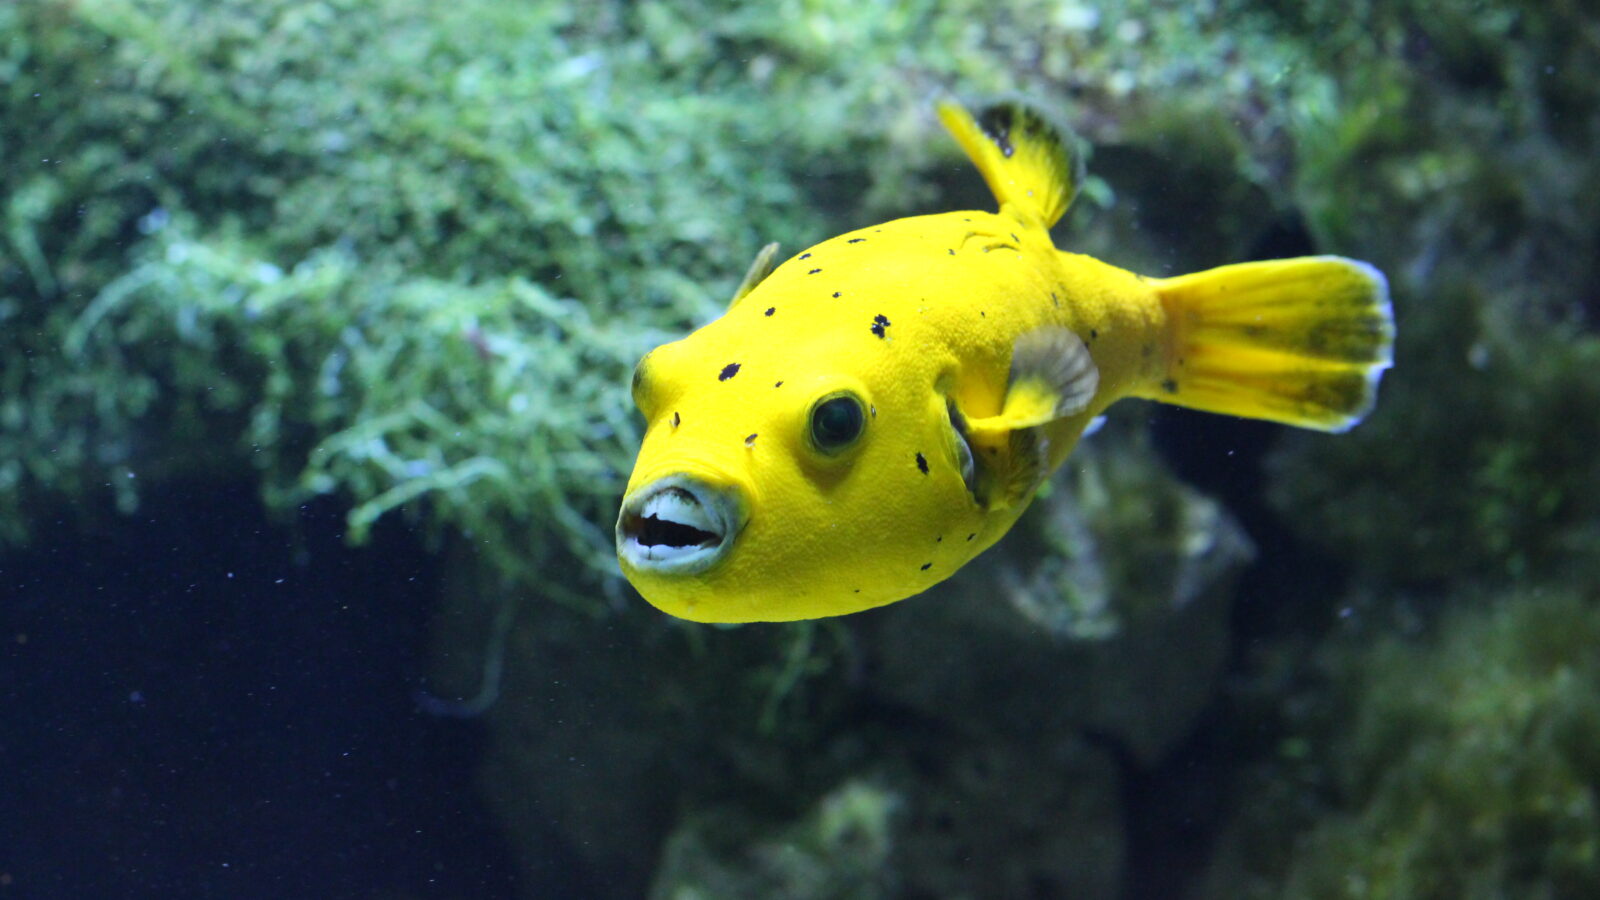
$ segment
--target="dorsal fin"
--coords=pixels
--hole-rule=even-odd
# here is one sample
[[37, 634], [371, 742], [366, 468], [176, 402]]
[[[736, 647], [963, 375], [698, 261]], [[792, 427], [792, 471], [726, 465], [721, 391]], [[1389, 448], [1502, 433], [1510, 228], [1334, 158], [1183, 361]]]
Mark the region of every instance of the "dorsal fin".
[[762, 247], [748, 269], [728, 307], [730, 310], [736, 305], [773, 271], [779, 245], [776, 241]]
[[1002, 207], [1009, 204], [1041, 221], [1046, 229], [1059, 220], [1072, 201], [1081, 180], [1083, 164], [1077, 140], [1069, 129], [1051, 123], [1039, 111], [1015, 101], [1002, 102], [981, 108], [975, 114], [957, 103], [945, 100], [937, 105], [940, 120], [980, 171]]

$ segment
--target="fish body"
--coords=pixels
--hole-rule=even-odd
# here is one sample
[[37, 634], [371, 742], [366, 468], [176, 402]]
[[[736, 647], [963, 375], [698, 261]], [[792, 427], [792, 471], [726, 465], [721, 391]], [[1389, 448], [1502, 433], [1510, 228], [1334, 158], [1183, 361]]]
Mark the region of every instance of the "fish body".
[[1001, 200], [999, 212], [964, 211], [899, 219], [825, 240], [772, 270], [760, 259], [725, 315], [681, 340], [653, 350], [635, 370], [634, 397], [649, 423], [616, 527], [622, 570], [650, 603], [677, 617], [716, 622], [805, 619], [854, 612], [912, 596], [948, 577], [1010, 530], [1043, 479], [1065, 460], [1088, 424], [1119, 398], [1134, 396], [1331, 430], [1349, 427], [1371, 406], [1378, 373], [1388, 364], [1392, 332], [1383, 277], [1366, 264], [1330, 257], [1245, 264], [1173, 279], [1150, 279], [1054, 246], [1048, 230], [1069, 203], [1080, 169], [1066, 137], [1027, 107], [1005, 105], [972, 114], [947, 104], [940, 115]]

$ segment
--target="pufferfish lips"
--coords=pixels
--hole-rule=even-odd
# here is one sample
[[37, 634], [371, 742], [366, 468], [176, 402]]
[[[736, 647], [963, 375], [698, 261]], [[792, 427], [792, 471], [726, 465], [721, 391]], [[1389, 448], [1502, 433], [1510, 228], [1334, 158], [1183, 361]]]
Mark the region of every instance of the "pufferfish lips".
[[637, 489], [625, 498], [616, 525], [616, 539], [619, 556], [636, 570], [672, 574], [694, 574], [705, 570], [727, 555], [746, 521], [736, 497], [730, 492], [685, 475], [668, 475]]

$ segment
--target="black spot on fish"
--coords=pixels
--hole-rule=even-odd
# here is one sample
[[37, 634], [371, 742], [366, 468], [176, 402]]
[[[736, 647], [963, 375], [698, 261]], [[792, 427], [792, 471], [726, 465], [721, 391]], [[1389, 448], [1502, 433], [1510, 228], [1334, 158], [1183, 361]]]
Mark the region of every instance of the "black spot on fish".
[[1000, 150], [1003, 156], [1010, 158], [1014, 152], [1014, 147], [1009, 138], [1010, 123], [1005, 117], [1009, 114], [1009, 110], [1002, 106], [995, 106], [986, 110], [981, 114], [978, 123], [986, 135]]
[[802, 254], [797, 258], [802, 260], [810, 258], [812, 254], [809, 252], [807, 252]]
[[777, 381], [774, 385], [775, 388], [780, 388], [784, 382], [780, 380], [781, 381]]
[[1013, 242], [1020, 243], [1020, 239], [1014, 233], [1010, 233], [1011, 239], [1012, 237]]
[[869, 408], [871, 417], [874, 418], [876, 417], [876, 409], [875, 405], [870, 405]]
[[1059, 302], [1057, 294], [1055, 292], [1051, 292], [1051, 296], [1052, 302], [1054, 307], [1059, 307]]
[[942, 543], [942, 535], [938, 535], [936, 538], [936, 543]]
[[725, 381], [731, 379], [740, 370], [740, 363], [730, 363], [722, 369], [718, 377], [718, 381]]
[[885, 330], [891, 323], [883, 314], [877, 314], [874, 319], [871, 328], [872, 333], [881, 339], [886, 337]]
[[917, 452], [915, 456], [917, 465], [920, 471], [925, 475], [929, 473], [929, 469], [928, 464], [924, 456], [921, 452]]
[[968, 541], [972, 541], [975, 537], [975, 533], [969, 533], [966, 539]]
[[980, 311], [980, 317], [982, 317], [986, 318], [986, 312], [981, 310]]
[[770, 317], [775, 313], [775, 307], [770, 307], [766, 309], [764, 315]]
[[1098, 340], [1098, 331], [1095, 329], [1090, 329], [1090, 336], [1091, 340]]
[[1150, 344], [1147, 344], [1142, 347], [1141, 352], [1143, 357], [1147, 358], [1153, 355], [1154, 346]]
[[954, 255], [956, 254], [956, 250], [952, 248], [948, 250], [949, 255]]
[[924, 564], [919, 568], [923, 571], [930, 569], [932, 564], [933, 563], [929, 562]]
[[809, 270], [808, 274], [816, 274], [822, 272], [821, 268], [813, 268], [815, 269]]
[[860, 593], [860, 589], [858, 588], [853, 590], [853, 593]]
[[672, 426], [675, 428], [679, 426], [681, 420], [679, 414], [676, 410], [673, 414], [672, 422]]
[[1176, 381], [1170, 378], [1169, 378], [1162, 381], [1161, 386], [1166, 392], [1174, 394], [1178, 392], [1178, 387]]
[[863, 242], [867, 239], [861, 238], [856, 238], [852, 239], [848, 239], [847, 243], [851, 244]]
[[744, 442], [747, 447], [753, 447], [753, 446], [758, 435], [758, 433], [752, 433], [745, 438]]
[[832, 295], [833, 298], [838, 298], [841, 296], [841, 292], [835, 291]]

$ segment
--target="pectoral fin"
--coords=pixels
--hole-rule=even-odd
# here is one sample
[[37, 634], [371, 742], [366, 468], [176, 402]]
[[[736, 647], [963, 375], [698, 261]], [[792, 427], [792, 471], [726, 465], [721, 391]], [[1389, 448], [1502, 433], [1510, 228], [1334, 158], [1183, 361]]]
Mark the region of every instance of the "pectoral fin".
[[1098, 387], [1098, 370], [1084, 342], [1068, 329], [1057, 326], [1046, 326], [1021, 335], [1014, 344], [1006, 395], [1001, 412], [997, 416], [968, 420], [971, 430], [979, 435], [1032, 428], [1081, 412], [1089, 406]]
[[1049, 443], [1043, 425], [1087, 410], [1095, 395], [1099, 381], [1098, 370], [1084, 342], [1066, 328], [1051, 326], [1028, 332], [1015, 341], [1006, 396], [999, 415], [964, 421], [965, 429], [971, 440], [988, 452], [979, 456], [998, 457], [992, 465], [986, 497], [991, 506], [1002, 507], [1025, 502], [1049, 473]]

